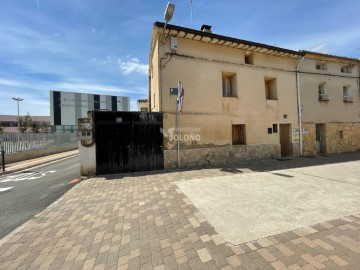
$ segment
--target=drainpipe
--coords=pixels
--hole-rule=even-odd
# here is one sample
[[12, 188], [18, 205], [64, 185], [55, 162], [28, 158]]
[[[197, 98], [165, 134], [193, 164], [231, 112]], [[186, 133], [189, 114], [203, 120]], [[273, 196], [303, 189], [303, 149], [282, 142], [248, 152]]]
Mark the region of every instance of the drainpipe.
[[305, 57], [303, 55], [299, 63], [296, 67], [296, 84], [298, 108], [298, 116], [299, 128], [299, 132], [300, 156], [304, 155], [303, 154], [303, 141], [302, 134], [303, 136], [302, 123], [302, 115], [301, 104], [300, 85], [299, 69]]
[[[162, 109], [162, 69], [160, 53], [161, 41], [161, 36], [158, 40], [158, 62], [159, 68], [158, 66], [159, 74], [159, 110], [161, 113]], [[164, 31], [165, 33], [165, 28]]]

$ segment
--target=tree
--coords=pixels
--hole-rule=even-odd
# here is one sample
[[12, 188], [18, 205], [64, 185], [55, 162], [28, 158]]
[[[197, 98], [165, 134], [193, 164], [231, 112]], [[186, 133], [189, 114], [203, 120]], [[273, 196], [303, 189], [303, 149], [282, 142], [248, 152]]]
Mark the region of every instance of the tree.
[[32, 121], [31, 124], [31, 132], [34, 133], [40, 133], [41, 131], [41, 123], [38, 121]]
[[2, 126], [2, 122], [0, 122], [0, 134], [3, 134], [4, 132], [4, 127]]
[[40, 132], [43, 133], [50, 133], [50, 126], [48, 122], [44, 121], [40, 122]]
[[29, 114], [29, 112], [26, 116], [22, 117], [18, 117], [18, 119], [19, 125], [18, 130], [22, 133], [30, 132], [32, 128], [33, 121]]
[[49, 133], [50, 131], [50, 127], [48, 122], [44, 121], [34, 121], [28, 113], [26, 116], [17, 118], [19, 122], [19, 126], [18, 130], [22, 133], [30, 132], [35, 133]]

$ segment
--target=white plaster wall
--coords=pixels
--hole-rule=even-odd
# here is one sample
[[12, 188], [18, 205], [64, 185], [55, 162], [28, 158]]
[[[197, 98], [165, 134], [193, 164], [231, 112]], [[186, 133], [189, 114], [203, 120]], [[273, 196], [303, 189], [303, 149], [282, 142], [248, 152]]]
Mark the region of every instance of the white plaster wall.
[[96, 152], [95, 143], [94, 145], [90, 147], [86, 147], [82, 146], [81, 142], [79, 140], [79, 154], [80, 168], [80, 172], [81, 176], [92, 176], [96, 175]]

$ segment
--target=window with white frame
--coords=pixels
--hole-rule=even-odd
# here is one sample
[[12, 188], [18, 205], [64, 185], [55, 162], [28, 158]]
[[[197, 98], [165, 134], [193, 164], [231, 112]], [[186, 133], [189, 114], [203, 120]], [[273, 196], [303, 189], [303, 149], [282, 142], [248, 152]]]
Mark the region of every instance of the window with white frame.
[[329, 99], [327, 91], [327, 87], [326, 83], [319, 83], [318, 88], [318, 100], [321, 101], [329, 101]]
[[352, 98], [351, 87], [350, 85], [347, 85], [343, 86], [343, 101], [346, 102], [352, 102]]

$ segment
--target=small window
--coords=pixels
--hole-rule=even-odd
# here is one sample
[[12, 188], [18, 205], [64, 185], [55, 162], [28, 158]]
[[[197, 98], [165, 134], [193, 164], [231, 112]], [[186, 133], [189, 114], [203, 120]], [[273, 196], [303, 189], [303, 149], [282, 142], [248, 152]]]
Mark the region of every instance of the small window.
[[248, 64], [253, 65], [254, 63], [254, 61], [253, 54], [250, 54], [246, 53], [245, 56], [245, 64]]
[[349, 85], [345, 86], [343, 86], [343, 101], [346, 102], [350, 102], [354, 101], [352, 99], [351, 86]]
[[235, 97], [237, 96], [236, 89], [236, 77], [235, 73], [227, 73], [223, 72], [222, 75], [222, 85], [223, 97]]
[[265, 89], [266, 99], [269, 100], [276, 100], [278, 99], [277, 92], [277, 85], [276, 78], [265, 78]]
[[278, 133], [278, 124], [273, 124], [273, 128], [271, 129], [273, 129], [273, 133]]
[[340, 136], [340, 139], [343, 139], [343, 131], [340, 131], [340, 135], [339, 133]]
[[317, 70], [327, 70], [327, 66], [326, 63], [321, 62], [317, 62], [315, 66]]
[[268, 128], [268, 130], [267, 128], [268, 134], [272, 134], [273, 133], [273, 129], [272, 128]]
[[320, 83], [318, 86], [318, 100], [321, 101], [329, 101], [329, 98], [327, 92], [326, 83]]
[[232, 125], [232, 144], [235, 145], [245, 145], [246, 143], [246, 131], [244, 123], [239, 125]]
[[344, 65], [346, 66], [342, 66], [341, 69], [341, 73], [352, 73], [353, 66], [351, 65]]

